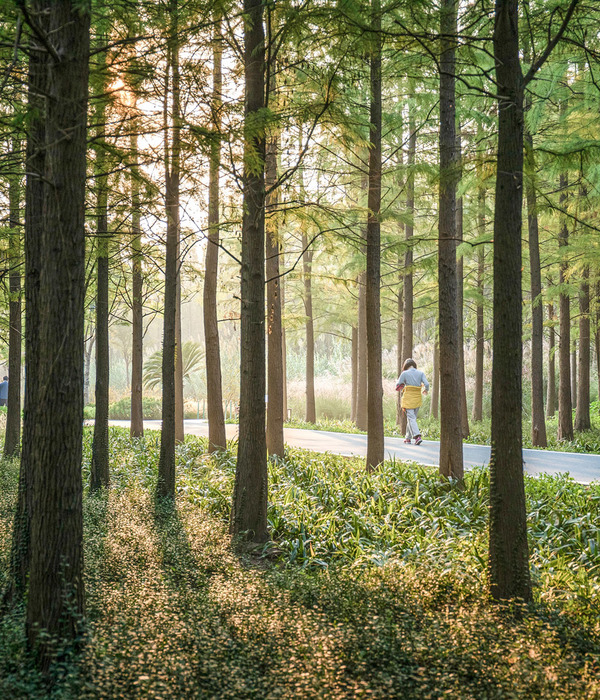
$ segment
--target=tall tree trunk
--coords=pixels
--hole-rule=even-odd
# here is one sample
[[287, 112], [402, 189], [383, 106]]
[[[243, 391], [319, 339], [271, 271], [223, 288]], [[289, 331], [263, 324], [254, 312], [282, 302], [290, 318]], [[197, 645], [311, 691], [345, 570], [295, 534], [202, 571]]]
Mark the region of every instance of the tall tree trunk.
[[178, 0], [171, 0], [171, 12], [172, 24], [171, 39], [172, 47], [171, 51], [173, 88], [172, 93], [172, 128], [173, 136], [172, 140], [170, 174], [171, 194], [172, 204], [171, 213], [176, 234], [176, 296], [175, 319], [175, 374], [174, 378], [175, 398], [174, 410], [175, 414], [175, 442], [180, 444], [184, 442], [183, 360], [182, 355], [181, 304], [181, 279], [180, 208], [180, 191], [181, 173], [180, 168], [181, 130], [180, 80], [178, 19], [179, 5]]
[[370, 61], [370, 90], [371, 94], [370, 117], [370, 139], [367, 234], [366, 286], [368, 395], [368, 423], [366, 467], [369, 471], [384, 461], [384, 450], [381, 319], [380, 296], [381, 272], [380, 229], [381, 190], [381, 128], [382, 124], [381, 27], [381, 13], [380, 0], [372, 0], [371, 10], [372, 14], [373, 46]]
[[358, 330], [356, 326], [352, 326], [351, 331], [351, 414], [350, 419], [352, 422], [356, 422], [357, 399], [358, 360]]
[[[397, 363], [396, 378], [401, 374], [404, 359], [402, 355], [403, 345], [403, 287], [402, 283], [403, 277], [401, 273], [399, 284], [399, 288], [397, 296], [397, 355], [396, 359]], [[401, 392], [396, 392], [396, 425], [401, 426], [403, 413], [401, 405]], [[400, 261], [399, 259], [398, 264], [399, 269], [401, 269]]]
[[[280, 280], [280, 294], [281, 304], [282, 326], [282, 377], [283, 385], [282, 389], [283, 393], [283, 415], [284, 423], [288, 418], [287, 377], [287, 345], [285, 328], [284, 324], [285, 308], [285, 273], [282, 273]], [[285, 269], [285, 259], [283, 245], [280, 243], [280, 255], [281, 267]]]
[[556, 410], [556, 381], [555, 358], [555, 347], [554, 306], [550, 303], [548, 306], [548, 319], [550, 323], [549, 330], [548, 365], [548, 380], [547, 389], [546, 412], [549, 417], [554, 417]]
[[535, 184], [535, 160], [533, 148], [533, 139], [531, 134], [525, 133], [525, 140], [528, 169], [528, 176], [526, 180], [526, 190], [528, 225], [528, 236], [531, 286], [532, 320], [531, 355], [531, 380], [532, 442], [534, 446], [547, 447], [547, 441], [544, 408], [543, 365], [543, 312], [539, 239], [539, 233]]
[[[266, 189], [269, 193], [266, 199], [266, 264], [267, 286], [267, 341], [268, 345], [267, 392], [268, 398], [266, 435], [268, 455], [284, 457], [284, 440], [283, 425], [284, 421], [283, 404], [283, 360], [282, 323], [279, 268], [280, 244], [276, 221], [277, 203], [277, 191], [274, 189], [277, 177], [278, 136], [273, 134], [267, 144], [265, 168]], [[274, 93], [274, 78], [270, 92]]]
[[[94, 492], [102, 488], [107, 489], [109, 485], [109, 447], [108, 426], [109, 392], [109, 243], [108, 216], [108, 184], [106, 148], [105, 136], [106, 132], [106, 100], [104, 96], [108, 87], [107, 74], [107, 53], [102, 49], [98, 57], [98, 73], [93, 77], [92, 86], [100, 96], [95, 108], [96, 132], [95, 156], [96, 222], [96, 271], [97, 275], [96, 308], [96, 356], [95, 415], [90, 474], [90, 490]], [[106, 46], [107, 36], [104, 24], [106, 19], [100, 18], [98, 28], [98, 44], [102, 47]]]
[[[108, 425], [109, 397], [109, 242], [108, 219], [108, 177], [106, 173], [106, 160], [103, 141], [100, 135], [96, 155], [96, 177], [97, 199], [96, 215], [97, 219], [97, 254], [96, 258], [97, 276], [96, 321], [96, 356], [95, 415], [90, 476], [90, 491], [96, 491], [109, 486], [109, 448]], [[105, 109], [101, 106], [97, 112], [99, 128], [104, 133]]]
[[589, 267], [585, 264], [582, 274], [582, 282], [580, 286], [579, 307], [580, 314], [579, 319], [578, 389], [574, 430], [583, 431], [591, 429], [590, 410], [590, 320], [589, 314], [590, 306]]
[[[485, 263], [485, 245], [481, 242], [478, 248], [477, 289], [478, 295], [476, 305], [476, 352], [475, 375], [475, 386], [472, 417], [474, 421], [481, 421], [483, 417], [483, 396], [484, 354], [485, 331], [484, 324], [484, 285]], [[478, 235], [482, 237], [485, 233], [486, 222], [485, 217], [485, 208], [486, 194], [485, 189], [482, 185], [478, 191]]]
[[[268, 540], [267, 517], [268, 482], [265, 425], [265, 262], [265, 190], [264, 175], [265, 143], [264, 134], [254, 131], [245, 141], [244, 178], [244, 199], [242, 229], [241, 312], [241, 376], [238, 453], [230, 527], [231, 535], [256, 543]], [[265, 58], [263, 16], [263, 3], [259, 0], [244, 0], [244, 64], [245, 86], [245, 123], [250, 125], [265, 108]]]
[[457, 312], [458, 306], [456, 251], [456, 191], [458, 178], [456, 144], [455, 75], [455, 54], [457, 11], [457, 0], [441, 0], [441, 42], [442, 50], [440, 60], [440, 125], [439, 142], [440, 164], [439, 207], [439, 242], [438, 265], [439, 295], [440, 400], [440, 475], [459, 479], [463, 478], [462, 428], [461, 411], [457, 409], [457, 400], [460, 396], [460, 355]]
[[[3, 452], [5, 456], [16, 456], [20, 453], [21, 402], [20, 380], [21, 376], [21, 351], [22, 347], [21, 326], [21, 275], [20, 224], [21, 177], [18, 172], [11, 176], [9, 184], [9, 227], [10, 225], [8, 254], [9, 276], [9, 355], [8, 361], [9, 371], [9, 380], [7, 410], [7, 419]], [[20, 146], [18, 139], [13, 139], [12, 145], [13, 155], [16, 159]]]
[[439, 414], [439, 344], [437, 336], [437, 327], [436, 330], [436, 337], [434, 341], [433, 366], [432, 387], [431, 395], [430, 414], [436, 420], [438, 420]]
[[573, 338], [570, 357], [571, 359], [571, 399], [572, 409], [575, 410], [577, 402], [577, 341]]
[[[459, 357], [461, 418], [462, 436], [465, 440], [470, 434], [467, 403], [464, 351], [464, 293], [463, 274], [464, 266], [462, 253], [457, 260], [457, 305], [458, 327], [458, 341]], [[457, 220], [456, 225], [456, 241], [458, 246], [463, 241], [463, 197], [457, 198], [456, 213]], [[462, 140], [460, 128], [460, 123], [457, 126], [457, 159], [459, 166], [459, 173], [462, 173]]]
[[[162, 424], [158, 479], [155, 494], [160, 498], [173, 498], [175, 494], [175, 445], [178, 435], [178, 413], [176, 408], [178, 399], [176, 361], [182, 349], [177, 344], [177, 333], [180, 328], [178, 321], [179, 283], [179, 202], [180, 168], [180, 138], [178, 66], [178, 14], [175, 6], [171, 16], [170, 35], [167, 50], [167, 78], [165, 88], [165, 170], [167, 226], [166, 243], [162, 376], [163, 393], [162, 404]], [[168, 120], [169, 71], [173, 76], [171, 128]], [[171, 131], [171, 141], [169, 146], [169, 131]]]
[[132, 438], [142, 437], [144, 432], [143, 425], [143, 288], [141, 215], [140, 196], [140, 177], [138, 139], [139, 123], [135, 102], [132, 106], [132, 132], [130, 136], [131, 165], [130, 174], [131, 206], [131, 240], [130, 244], [132, 273], [132, 349], [131, 372], [131, 411], [130, 434]]
[[85, 280], [85, 236], [84, 213], [86, 170], [86, 131], [90, 17], [79, 5], [68, 0], [54, 0], [48, 7], [48, 37], [61, 61], [49, 60], [47, 76], [46, 145], [39, 301], [39, 372], [44, 381], [44, 391], [39, 391], [34, 440], [31, 451], [32, 463], [31, 557], [27, 606], [27, 637], [30, 647], [35, 648], [42, 668], [47, 670], [51, 660], [51, 648], [39, 631], [75, 641], [80, 634], [84, 605], [82, 492], [81, 469], [83, 408], [83, 348]]
[[222, 375], [220, 355], [220, 343], [218, 327], [217, 297], [218, 259], [220, 237], [219, 192], [219, 182], [221, 147], [222, 73], [222, 46], [221, 23], [220, 17], [215, 23], [213, 37], [213, 77], [212, 116], [214, 136], [211, 146], [209, 173], [208, 240], [206, 252], [205, 277], [203, 293], [207, 402], [209, 437], [209, 451], [212, 452], [226, 449], [226, 435], [222, 391]]
[[[9, 580], [3, 599], [8, 604], [25, 593], [31, 558], [31, 538], [30, 527], [32, 503], [33, 453], [37, 420], [39, 386], [40, 280], [42, 261], [42, 223], [44, 191], [46, 99], [48, 74], [46, 69], [48, 58], [39, 39], [33, 33], [29, 39], [28, 94], [28, 119], [27, 126], [25, 230], [24, 248], [25, 265], [25, 349], [27, 380], [25, 384], [23, 435], [17, 502], [13, 528]], [[45, 33], [50, 0], [36, 0], [30, 10], [37, 15], [39, 29]]]
[[306, 340], [306, 408], [305, 420], [310, 423], [316, 423], [315, 382], [314, 358], [315, 354], [313, 309], [312, 296], [312, 270], [313, 250], [308, 248], [308, 238], [306, 232], [303, 232], [302, 243], [304, 252], [303, 257], [304, 304], [306, 321], [305, 320]]
[[361, 272], [358, 278], [359, 293], [358, 294], [358, 331], [357, 394], [356, 425], [359, 430], [367, 430], [367, 387], [368, 383], [367, 374], [367, 356], [366, 291], [366, 284], [365, 273]]
[[[569, 239], [566, 217], [563, 218], [559, 233], [559, 247], [562, 251], [562, 259], [559, 269], [559, 281], [561, 292], [559, 298], [559, 380], [558, 403], [558, 440], [573, 441], [573, 428], [571, 390], [570, 361], [571, 338], [570, 331], [570, 298], [564, 287], [567, 283], [568, 273], [568, 264], [566, 258], [566, 251], [568, 247]], [[566, 207], [567, 192], [567, 176], [563, 172], [560, 176], [560, 203], [562, 208]]]
[[518, 19], [518, 0], [496, 0], [495, 12], [494, 49], [498, 98], [498, 147], [494, 221], [492, 411], [490, 476], [489, 577], [491, 594], [496, 599], [520, 598], [528, 601], [531, 597], [522, 453], [522, 306], [521, 263], [523, 152], [523, 79], [519, 56]]
[[[408, 125], [409, 131], [407, 162], [406, 191], [406, 209], [407, 219], [405, 227], [405, 233], [406, 249], [404, 262], [402, 328], [402, 363], [413, 355], [413, 346], [414, 340], [413, 329], [414, 307], [413, 272], [413, 246], [415, 207], [415, 175], [414, 171], [417, 137], [414, 109], [409, 101]], [[401, 409], [400, 414], [399, 429], [403, 435], [406, 431], [406, 414]]]

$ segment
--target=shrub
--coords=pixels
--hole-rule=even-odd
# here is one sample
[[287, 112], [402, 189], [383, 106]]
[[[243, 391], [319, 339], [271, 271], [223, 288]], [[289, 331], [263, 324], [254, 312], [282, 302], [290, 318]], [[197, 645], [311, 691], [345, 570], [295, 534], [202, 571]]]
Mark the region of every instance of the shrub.
[[[131, 400], [129, 396], [109, 405], [109, 419], [114, 420], [128, 420], [131, 416]], [[143, 408], [143, 415], [145, 419], [154, 420], [161, 418], [161, 409], [162, 405], [160, 400], [152, 397], [144, 397], [142, 402]]]

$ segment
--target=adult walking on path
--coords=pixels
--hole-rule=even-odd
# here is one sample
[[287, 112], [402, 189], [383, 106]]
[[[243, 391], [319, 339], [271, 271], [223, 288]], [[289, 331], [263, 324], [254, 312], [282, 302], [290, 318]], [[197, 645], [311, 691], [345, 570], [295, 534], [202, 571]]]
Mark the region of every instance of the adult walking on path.
[[[530, 475], [550, 474], [555, 475], [568, 473], [573, 479], [581, 483], [589, 483], [600, 480], [600, 454], [571, 453], [532, 449], [523, 449], [524, 472]], [[284, 438], [287, 445], [322, 453], [330, 453], [358, 457], [366, 457], [366, 434], [349, 434], [325, 431], [284, 428]], [[399, 461], [416, 462], [426, 466], [439, 467], [439, 442], [426, 440], [417, 451], [413, 446], [405, 445], [402, 438], [389, 438], [385, 439], [385, 459], [395, 459]], [[487, 465], [490, 459], [490, 446], [464, 443], [463, 454], [465, 470]], [[201, 436], [208, 436], [208, 422], [204, 420], [185, 420], [184, 429], [186, 433]], [[160, 430], [161, 420], [145, 420], [144, 430]], [[238, 426], [234, 424], [226, 424], [227, 440], [237, 437]], [[129, 421], [110, 421], [111, 425], [129, 427]]]
[[[402, 391], [401, 406], [406, 415], [407, 420], [406, 425], [406, 434], [404, 442], [410, 444], [413, 437], [416, 444], [419, 445], [423, 442], [417, 422], [417, 417], [419, 409], [422, 404], [422, 395], [429, 391], [429, 384], [423, 371], [418, 369], [414, 358], [407, 358], [403, 365], [402, 372], [397, 380], [396, 387], [396, 391]], [[424, 386], [424, 392], [421, 390]]]

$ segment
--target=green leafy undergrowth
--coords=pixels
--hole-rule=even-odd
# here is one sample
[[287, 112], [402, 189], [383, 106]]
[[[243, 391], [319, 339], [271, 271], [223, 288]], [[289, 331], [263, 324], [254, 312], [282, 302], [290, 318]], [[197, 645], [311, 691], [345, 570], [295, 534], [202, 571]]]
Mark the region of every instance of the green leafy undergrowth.
[[[234, 554], [226, 529], [236, 461], [231, 450], [217, 457], [206, 455], [206, 440], [190, 437], [178, 450], [178, 495], [175, 507], [152, 502], [159, 448], [157, 432], [131, 442], [123, 430], [111, 430], [111, 489], [109, 494], [86, 496], [84, 512], [88, 642], [79, 658], [56, 666], [56, 685], [48, 692], [31, 668], [23, 643], [23, 611], [18, 608], [0, 623], [0, 697], [23, 698], [443, 698], [600, 698], [600, 631], [597, 606], [598, 554], [592, 543], [598, 532], [600, 493], [596, 487], [582, 487], [565, 478], [527, 479], [532, 561], [537, 602], [525, 608], [492, 606], [485, 593], [487, 476], [481, 469], [468, 475], [463, 488], [440, 481], [434, 470], [390, 462], [367, 477], [362, 461], [295, 450], [270, 466], [271, 492], [269, 515], [274, 540], [262, 556]], [[0, 474], [0, 561], [5, 572], [16, 483], [14, 466]], [[87, 480], [90, 447], [88, 430], [84, 451], [84, 475]]]

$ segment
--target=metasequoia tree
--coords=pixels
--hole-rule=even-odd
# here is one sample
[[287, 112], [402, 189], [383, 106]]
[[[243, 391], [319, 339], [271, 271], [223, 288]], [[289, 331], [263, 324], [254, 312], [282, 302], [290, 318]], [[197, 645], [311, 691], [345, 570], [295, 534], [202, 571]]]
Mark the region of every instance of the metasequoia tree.
[[[78, 636], [84, 610], [81, 458], [83, 414], [83, 356], [85, 261], [84, 207], [86, 171], [86, 133], [90, 12], [78, 2], [54, 0], [34, 9], [45, 10], [44, 47], [47, 52], [44, 180], [42, 216], [37, 219], [41, 227], [39, 282], [39, 334], [36, 346], [30, 349], [38, 358], [37, 369], [44, 382], [44, 391], [37, 391], [37, 406], [30, 456], [32, 466], [31, 555], [27, 604], [27, 636], [30, 646], [37, 647], [42, 666], [47, 668], [50, 659], [45, 637], [40, 632], [72, 639]], [[41, 13], [33, 21], [41, 20]]]
[[[267, 448], [269, 455], [284, 456], [284, 434], [283, 430], [284, 414], [283, 337], [280, 285], [280, 267], [279, 262], [281, 249], [276, 221], [276, 212], [278, 201], [276, 185], [277, 173], [278, 133], [271, 133], [266, 148], [265, 174], [267, 195], [266, 200], [266, 265], [267, 287], [267, 335], [268, 353], [267, 382], [268, 397], [266, 431]], [[274, 98], [275, 86], [274, 74], [272, 72], [270, 98]]]
[[230, 526], [231, 535], [259, 544], [268, 539], [267, 518], [268, 483], [265, 426], [265, 225], [265, 90], [265, 56], [262, 0], [244, 0], [244, 57], [245, 103], [244, 157], [241, 280], [241, 332], [239, 437], [236, 470]]
[[[559, 377], [558, 400], [558, 439], [572, 441], [574, 436], [573, 431], [570, 354], [571, 350], [571, 321], [570, 296], [566, 287], [569, 267], [565, 252], [563, 252], [559, 268], [559, 282], [560, 286], [559, 307]], [[569, 235], [567, 217], [563, 214], [558, 237], [559, 249], [567, 251], [569, 243]], [[561, 207], [566, 208], [568, 176], [564, 172], [560, 174], [559, 183], [560, 195], [559, 199]]]
[[20, 449], [21, 413], [20, 397], [21, 359], [22, 344], [21, 329], [21, 276], [20, 213], [22, 169], [19, 154], [21, 143], [16, 135], [12, 140], [13, 171], [9, 180], [9, 224], [10, 228], [8, 247], [9, 282], [9, 380], [6, 427], [3, 452], [5, 456], [18, 456]]
[[527, 601], [531, 597], [522, 453], [522, 339], [521, 234], [522, 222], [524, 114], [523, 89], [547, 58], [565, 29], [578, 0], [571, 1], [560, 29], [524, 77], [522, 73], [519, 53], [518, 0], [495, 0], [494, 51], [498, 100], [498, 146], [494, 227], [493, 302], [494, 309], [493, 334], [491, 456], [490, 465], [489, 578], [491, 595], [496, 599], [520, 598]]
[[463, 474], [462, 433], [461, 410], [457, 410], [457, 403], [460, 399], [460, 355], [459, 351], [456, 249], [456, 192], [458, 176], [455, 95], [455, 57], [457, 0], [442, 0], [441, 11], [440, 104], [439, 156], [440, 160], [439, 209], [439, 243], [438, 266], [439, 296], [439, 357], [440, 381], [440, 475], [462, 480]]
[[384, 448], [382, 366], [380, 288], [381, 282], [381, 247], [380, 224], [381, 202], [382, 152], [381, 138], [382, 122], [382, 58], [381, 9], [380, 0], [372, 0], [371, 15], [372, 42], [370, 60], [370, 140], [369, 163], [368, 210], [366, 237], [366, 299], [367, 329], [368, 411], [367, 454], [366, 465], [369, 471], [384, 461]]
[[205, 343], [207, 403], [209, 434], [209, 451], [226, 450], [226, 436], [222, 394], [222, 381], [217, 301], [218, 259], [220, 235], [219, 203], [220, 199], [219, 177], [220, 171], [221, 145], [222, 75], [222, 57], [223, 51], [221, 29], [221, 20], [217, 16], [213, 32], [213, 77], [211, 113], [214, 131], [210, 146], [208, 221], [208, 232], [206, 252], [203, 298], [204, 307], [203, 312]]
[[[106, 58], [106, 49], [100, 51], [97, 69], [99, 73], [92, 82], [99, 92], [95, 111], [96, 129], [95, 154], [96, 224], [96, 358], [95, 415], [90, 474], [90, 490], [95, 491], [109, 486], [109, 449], [108, 426], [109, 396], [109, 243], [108, 216], [108, 180], [105, 136], [107, 115], [107, 101], [104, 96], [108, 88]], [[104, 26], [98, 26], [98, 40], [101, 46], [106, 46], [107, 36]], [[99, 22], [105, 23], [104, 16]]]
[[[24, 241], [25, 271], [25, 354], [27, 365], [27, 381], [25, 385], [23, 435], [17, 505], [13, 528], [9, 582], [5, 594], [5, 600], [9, 602], [25, 593], [31, 553], [30, 540], [30, 530], [33, 459], [33, 451], [37, 423], [36, 416], [38, 408], [39, 375], [40, 285], [40, 275], [42, 263], [42, 221], [44, 190], [45, 148], [45, 123], [47, 83], [48, 75], [46, 68], [48, 57], [40, 37], [30, 31], [27, 97], [27, 107], [29, 118], [27, 126], [26, 171], [25, 236]], [[32, 4], [30, 11], [42, 33], [47, 31], [46, 23], [49, 0], [40, 0]]]
[[[169, 74], [172, 79], [172, 125], [170, 129], [165, 121], [164, 155], [165, 173], [165, 198], [167, 221], [165, 267], [164, 316], [162, 368], [162, 422], [158, 480], [156, 490], [158, 497], [175, 497], [175, 444], [179, 436], [177, 411], [178, 397], [177, 385], [182, 378], [177, 372], [177, 359], [181, 352], [181, 344], [178, 340], [179, 323], [179, 249], [180, 221], [179, 206], [181, 131], [180, 114], [180, 92], [178, 14], [175, 0], [171, 4], [169, 35], [167, 46], [167, 76], [164, 95], [165, 107], [169, 104]], [[165, 108], [165, 120], [169, 110]]]

